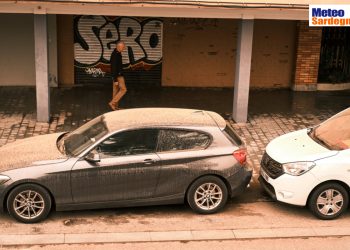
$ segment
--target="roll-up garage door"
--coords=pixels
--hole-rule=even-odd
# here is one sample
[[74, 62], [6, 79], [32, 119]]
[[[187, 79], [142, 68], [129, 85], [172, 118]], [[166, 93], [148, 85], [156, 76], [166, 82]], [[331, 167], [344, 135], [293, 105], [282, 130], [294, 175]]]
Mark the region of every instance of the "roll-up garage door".
[[126, 44], [127, 48], [122, 54], [123, 60], [123, 66], [125, 70], [125, 77], [128, 84], [134, 84], [140, 86], [161, 86], [162, 57], [162, 38], [163, 24], [162, 20], [153, 18], [139, 19], [128, 17], [85, 16], [74, 16], [74, 32], [75, 84], [98, 84], [111, 83], [110, 68], [110, 56], [114, 48], [117, 41], [121, 40]]

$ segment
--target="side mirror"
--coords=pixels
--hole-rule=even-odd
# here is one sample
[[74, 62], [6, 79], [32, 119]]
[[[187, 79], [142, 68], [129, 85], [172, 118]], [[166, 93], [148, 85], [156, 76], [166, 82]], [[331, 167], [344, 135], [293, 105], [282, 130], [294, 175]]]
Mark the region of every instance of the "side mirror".
[[89, 152], [89, 153], [85, 158], [86, 161], [96, 163], [96, 162], [100, 162], [100, 157], [97, 151], [94, 150], [94, 151]]

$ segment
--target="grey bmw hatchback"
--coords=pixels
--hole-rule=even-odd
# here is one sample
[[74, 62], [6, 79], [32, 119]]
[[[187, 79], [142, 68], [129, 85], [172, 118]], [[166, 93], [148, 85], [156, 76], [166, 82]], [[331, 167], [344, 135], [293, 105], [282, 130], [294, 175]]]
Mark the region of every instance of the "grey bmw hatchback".
[[16, 141], [0, 148], [0, 208], [2, 212], [7, 211], [13, 218], [25, 223], [32, 223], [43, 221], [53, 209], [58, 211], [118, 207], [183, 203], [187, 201], [190, 207], [196, 212], [203, 214], [215, 213], [223, 208], [228, 199], [244, 191], [251, 179], [252, 171], [246, 162], [246, 152], [245, 145], [229, 124], [217, 113], [200, 110], [161, 108], [141, 108], [110, 112], [95, 118], [72, 132], [43, 135]]

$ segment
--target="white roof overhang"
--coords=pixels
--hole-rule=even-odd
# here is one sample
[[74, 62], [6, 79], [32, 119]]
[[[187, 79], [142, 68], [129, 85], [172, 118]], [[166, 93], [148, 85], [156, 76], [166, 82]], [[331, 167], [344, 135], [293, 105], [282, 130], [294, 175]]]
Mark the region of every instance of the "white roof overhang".
[[[308, 20], [308, 5], [314, 1], [303, 1], [299, 0], [291, 2], [284, 0], [263, 1], [259, 2], [250, 0], [241, 1], [219, 0], [221, 1], [211, 0], [182, 0], [178, 1], [170, 0], [144, 0], [142, 1], [130, 0], [36, 0], [0, 0], [0, 13], [21, 13], [44, 14], [64, 14], [87, 15], [135, 16], [150, 17], [170, 17], [193, 18], [204, 18], [263, 19], [300, 20]], [[322, 0], [317, 2], [322, 4]]]

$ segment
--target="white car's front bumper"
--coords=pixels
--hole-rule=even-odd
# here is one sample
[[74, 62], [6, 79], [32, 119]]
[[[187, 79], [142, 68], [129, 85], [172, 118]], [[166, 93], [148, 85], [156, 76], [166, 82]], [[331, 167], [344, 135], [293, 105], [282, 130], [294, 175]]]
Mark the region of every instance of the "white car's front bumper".
[[319, 182], [310, 171], [302, 175], [298, 176], [294, 176], [286, 174], [283, 174], [275, 179], [273, 179], [269, 176], [261, 168], [259, 180], [262, 186], [269, 194], [273, 198], [277, 200], [282, 202], [300, 206], [305, 206], [307, 202], [308, 197], [310, 193]]

